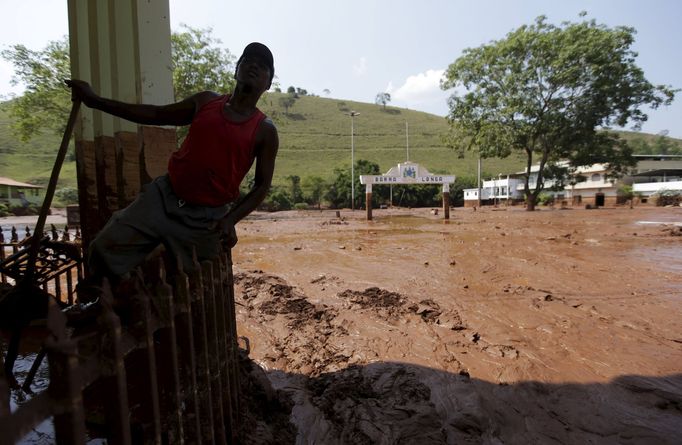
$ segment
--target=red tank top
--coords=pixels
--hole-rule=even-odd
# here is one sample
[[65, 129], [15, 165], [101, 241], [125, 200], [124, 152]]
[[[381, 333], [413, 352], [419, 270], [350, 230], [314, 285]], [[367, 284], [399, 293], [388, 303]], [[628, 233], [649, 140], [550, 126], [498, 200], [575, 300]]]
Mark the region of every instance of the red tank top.
[[255, 156], [254, 149], [256, 132], [265, 115], [258, 109], [247, 121], [237, 123], [229, 120], [223, 110], [229, 95], [215, 98], [204, 105], [195, 116], [190, 126], [189, 132], [180, 149], [171, 156], [168, 165], [168, 172], [173, 190], [178, 197], [191, 204], [217, 207], [236, 200], [239, 195], [239, 185], [253, 163]]

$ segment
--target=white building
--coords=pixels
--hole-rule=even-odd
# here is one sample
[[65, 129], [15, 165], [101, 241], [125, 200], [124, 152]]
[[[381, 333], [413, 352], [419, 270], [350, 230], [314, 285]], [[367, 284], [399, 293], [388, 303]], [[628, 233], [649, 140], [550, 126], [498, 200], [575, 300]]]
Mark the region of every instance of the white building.
[[[611, 206], [624, 202], [626, 198], [619, 191], [621, 184], [632, 185], [633, 191], [641, 197], [641, 202], [646, 203], [663, 190], [682, 192], [682, 155], [635, 155], [637, 165], [631, 174], [620, 179], [609, 178], [607, 164], [595, 164], [578, 168], [576, 172], [586, 180], [565, 186], [562, 190], [551, 191], [554, 181], [546, 179], [543, 192], [554, 196], [555, 200], [571, 205]], [[524, 201], [524, 172], [518, 172], [483, 181], [481, 188], [481, 203], [485, 205], [520, 202]], [[464, 204], [467, 208], [478, 204], [478, 189], [464, 189]], [[532, 190], [536, 187], [539, 165], [533, 165], [531, 169], [529, 185]]]

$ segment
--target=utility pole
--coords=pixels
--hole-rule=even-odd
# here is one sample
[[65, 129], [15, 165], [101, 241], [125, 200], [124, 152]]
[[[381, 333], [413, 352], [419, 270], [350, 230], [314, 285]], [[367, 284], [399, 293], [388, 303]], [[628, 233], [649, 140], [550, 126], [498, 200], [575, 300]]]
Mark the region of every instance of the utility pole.
[[478, 164], [477, 182], [478, 192], [478, 208], [482, 207], [481, 206], [481, 160], [480, 153], [478, 159], [477, 165]]
[[405, 123], [406, 125], [406, 147], [407, 157], [406, 159], [409, 163], [409, 128], [407, 120]]
[[351, 177], [352, 175], [351, 182], [351, 210], [354, 211], [354, 199], [355, 195], [354, 178], [354, 117], [360, 115], [360, 113], [351, 110], [348, 114], [351, 118]]

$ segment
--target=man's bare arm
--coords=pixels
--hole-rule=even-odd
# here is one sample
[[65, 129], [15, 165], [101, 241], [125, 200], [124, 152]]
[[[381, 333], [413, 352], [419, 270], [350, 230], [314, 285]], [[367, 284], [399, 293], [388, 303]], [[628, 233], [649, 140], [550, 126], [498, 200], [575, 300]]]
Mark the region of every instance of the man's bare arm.
[[168, 125], [181, 126], [190, 124], [199, 104], [205, 102], [209, 95], [215, 96], [217, 93], [203, 92], [194, 95], [182, 101], [166, 105], [132, 104], [101, 97], [95, 93], [87, 82], [73, 79], [64, 81], [72, 90], [73, 97], [79, 99], [87, 106], [142, 125]]
[[221, 223], [222, 228], [227, 237], [227, 241], [230, 247], [233, 247], [237, 241], [236, 235], [234, 229], [234, 225], [256, 209], [266, 196], [271, 184], [275, 166], [275, 161], [279, 145], [278, 134], [274, 125], [269, 119], [263, 122], [263, 141], [260, 145], [256, 158], [255, 180], [254, 185], [248, 194], [242, 199], [237, 204], [226, 216]]

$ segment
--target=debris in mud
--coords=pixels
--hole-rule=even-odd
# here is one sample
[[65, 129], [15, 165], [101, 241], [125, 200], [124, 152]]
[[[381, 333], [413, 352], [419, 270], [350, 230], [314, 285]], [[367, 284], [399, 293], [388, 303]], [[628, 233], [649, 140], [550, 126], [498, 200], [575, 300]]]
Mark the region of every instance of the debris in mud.
[[419, 304], [411, 305], [409, 308], [411, 311], [421, 316], [424, 321], [432, 323], [436, 321], [441, 312], [440, 306], [431, 299], [427, 299], [419, 302]]
[[512, 346], [506, 345], [487, 345], [482, 348], [482, 350], [490, 355], [497, 357], [515, 359], [519, 358], [519, 351]]
[[288, 334], [283, 338], [277, 338], [264, 359], [282, 370], [299, 372], [305, 375], [316, 375], [347, 365], [354, 351], [340, 350], [328, 342], [330, 337], [337, 338], [348, 335], [346, 328], [333, 323], [338, 311], [323, 304], [312, 304], [304, 294], [291, 286], [278, 277], [261, 273], [236, 273], [234, 282], [242, 292], [242, 298], [248, 301], [247, 309], [249, 314], [264, 325], [273, 324], [285, 324]]
[[240, 386], [240, 406], [241, 410], [238, 435], [240, 443], [247, 445], [276, 444], [295, 444], [297, 434], [296, 427], [289, 421], [293, 404], [285, 392], [274, 390], [263, 369], [254, 363], [241, 350], [239, 356]]
[[321, 225], [347, 225], [350, 223], [342, 219], [338, 219], [340, 220], [332, 220], [324, 221]]
[[390, 443], [447, 443], [447, 435], [442, 426], [440, 416], [431, 400], [431, 390], [412, 372], [406, 368], [384, 369], [376, 372], [360, 367], [350, 367], [342, 371], [322, 375], [308, 382], [311, 402], [323, 415], [329, 429], [328, 438], [336, 438], [335, 443], [361, 444]]
[[371, 287], [361, 291], [353, 291], [349, 289], [342, 292], [338, 296], [343, 299], [347, 299], [351, 303], [358, 306], [363, 309], [383, 309], [387, 311], [389, 316], [397, 316], [405, 312], [403, 308], [407, 301], [406, 297], [398, 293], [389, 291], [375, 287]]
[[668, 227], [666, 227], [661, 231], [671, 236], [682, 236], [682, 226], [672, 226]]

